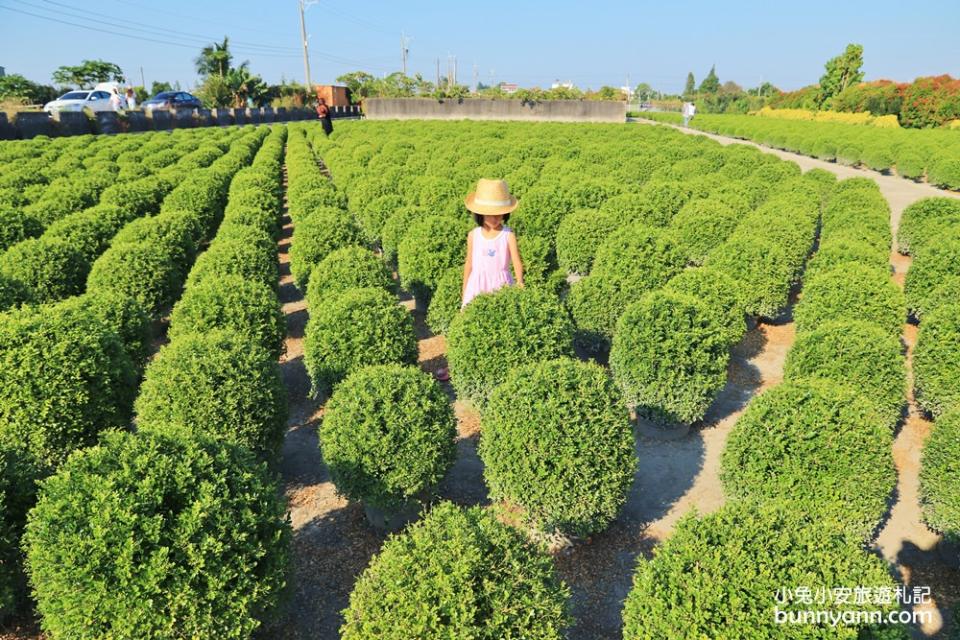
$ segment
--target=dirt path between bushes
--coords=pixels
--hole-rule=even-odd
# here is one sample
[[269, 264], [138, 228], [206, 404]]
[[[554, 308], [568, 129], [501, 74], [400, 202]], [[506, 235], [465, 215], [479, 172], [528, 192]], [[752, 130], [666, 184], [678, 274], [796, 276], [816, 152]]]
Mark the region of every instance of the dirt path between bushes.
[[[930, 587], [932, 596], [930, 604], [917, 609], [931, 613], [931, 619], [913, 630], [916, 638], [945, 637], [950, 630], [951, 611], [960, 603], [960, 571], [947, 568], [939, 560], [936, 545], [940, 536], [927, 528], [922, 521], [918, 496], [920, 461], [923, 444], [934, 426], [917, 407], [913, 399], [911, 366], [918, 326], [905, 323], [902, 339], [905, 347], [910, 384], [906, 416], [899, 428], [892, 449], [898, 480], [893, 504], [887, 518], [872, 547], [894, 566], [907, 586]], [[891, 207], [891, 228], [895, 237], [904, 209], [917, 200], [928, 197], [947, 197], [960, 198], [960, 193], [941, 190], [929, 185], [866, 169], [849, 167], [790, 152], [774, 149], [749, 141], [706, 133], [673, 125], [637, 120], [645, 124], [660, 124], [690, 135], [704, 135], [723, 144], [746, 144], [798, 164], [804, 172], [815, 167], [835, 173], [840, 178], [865, 177], [875, 181]], [[892, 278], [902, 288], [911, 257], [898, 254], [894, 247], [891, 251]]]

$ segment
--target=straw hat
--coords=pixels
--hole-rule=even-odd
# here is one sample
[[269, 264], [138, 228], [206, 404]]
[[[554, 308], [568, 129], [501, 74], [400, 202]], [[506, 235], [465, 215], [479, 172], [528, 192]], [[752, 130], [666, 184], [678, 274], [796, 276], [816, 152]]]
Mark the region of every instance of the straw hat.
[[510, 194], [507, 183], [503, 180], [480, 179], [477, 184], [476, 190], [465, 198], [465, 204], [467, 209], [472, 212], [484, 215], [502, 215], [512, 212], [518, 205], [517, 198]]

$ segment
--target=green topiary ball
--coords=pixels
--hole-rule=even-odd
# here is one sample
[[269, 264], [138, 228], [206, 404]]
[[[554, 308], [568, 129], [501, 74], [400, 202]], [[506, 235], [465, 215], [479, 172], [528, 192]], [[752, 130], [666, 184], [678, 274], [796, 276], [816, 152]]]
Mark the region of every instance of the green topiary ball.
[[335, 385], [354, 370], [367, 365], [386, 364], [413, 364], [417, 363], [418, 347], [412, 317], [408, 311], [399, 305], [396, 298], [382, 289], [370, 288], [350, 289], [330, 298], [318, 308], [311, 308], [305, 336], [304, 358], [313, 383], [314, 393], [329, 393]]
[[830, 270], [845, 263], [857, 263], [882, 269], [889, 269], [889, 250], [871, 244], [852, 235], [841, 232], [822, 240], [819, 248], [805, 266], [804, 279], [808, 281], [817, 275]]
[[361, 243], [361, 234], [351, 215], [342, 209], [331, 207], [326, 207], [311, 211], [308, 215], [296, 221], [294, 232], [289, 251], [291, 272], [299, 289], [306, 291], [311, 270], [333, 251], [343, 247]]
[[931, 436], [924, 444], [923, 448], [920, 473], [920, 500], [924, 521], [933, 530], [942, 533], [948, 542], [960, 543], [960, 467], [956, 464], [960, 456], [960, 412], [955, 411], [942, 415], [934, 424]]
[[447, 334], [448, 348], [447, 356], [453, 385], [460, 399], [482, 407], [494, 387], [504, 380], [509, 370], [518, 365], [572, 354], [573, 326], [556, 296], [540, 288], [521, 288], [509, 285], [492, 294], [481, 295], [472, 300], [452, 322]]
[[190, 333], [204, 333], [217, 329], [230, 329], [251, 340], [265, 349], [276, 359], [283, 353], [286, 324], [280, 303], [274, 290], [261, 282], [246, 279], [238, 275], [226, 275], [220, 278], [207, 278], [188, 288], [172, 310], [168, 334], [171, 340]]
[[57, 303], [58, 307], [88, 311], [108, 326], [119, 338], [136, 371], [141, 372], [150, 353], [153, 339], [153, 326], [149, 316], [143, 306], [135, 299], [120, 292], [111, 290], [101, 290], [96, 292], [72, 297]]
[[652, 181], [644, 185], [639, 194], [641, 203], [641, 219], [647, 224], [658, 226], [666, 226], [688, 201], [691, 196], [691, 189], [682, 182], [670, 181]]
[[896, 472], [890, 450], [893, 438], [889, 424], [868, 396], [831, 380], [791, 380], [769, 390], [751, 402], [731, 433], [722, 457], [721, 476], [727, 496], [788, 499], [800, 510], [815, 514], [824, 522], [832, 520], [842, 523], [846, 530], [863, 539], [868, 539], [887, 508], [887, 501], [896, 483]]
[[573, 212], [565, 217], [558, 227], [556, 237], [556, 249], [559, 266], [566, 272], [586, 275], [590, 272], [596, 252], [601, 244], [623, 224], [619, 217], [609, 212], [586, 209]]
[[685, 295], [693, 298], [708, 308], [709, 317], [718, 322], [727, 343], [732, 346], [742, 339], [746, 331], [746, 319], [740, 291], [735, 281], [721, 271], [708, 267], [701, 267], [684, 270], [670, 280], [665, 287], [666, 291]]
[[960, 229], [931, 243], [916, 255], [907, 273], [904, 290], [908, 307], [915, 316], [922, 319], [924, 315], [942, 303], [936, 295], [937, 288], [945, 280], [951, 277], [960, 276]]
[[83, 211], [68, 216], [57, 221], [46, 230], [45, 234], [46, 238], [58, 238], [79, 249], [87, 264], [92, 264], [108, 247], [117, 230], [109, 219], [103, 218], [94, 212]]
[[132, 364], [115, 332], [91, 312], [78, 307], [45, 306], [12, 311], [0, 316], [0, 441], [28, 452], [42, 464], [52, 466], [60, 464], [73, 450], [93, 444], [102, 430], [128, 427], [136, 385], [136, 375]]
[[186, 431], [218, 438], [246, 447], [269, 460], [278, 454], [286, 427], [287, 414], [286, 391], [278, 364], [272, 354], [250, 337], [226, 330], [218, 330], [205, 333], [182, 334], [163, 348], [149, 364], [135, 405], [138, 429], [142, 431]]
[[177, 264], [165, 254], [161, 247], [144, 243], [136, 243], [111, 247], [95, 262], [87, 279], [87, 289], [88, 293], [112, 292], [131, 297], [138, 301], [155, 318], [178, 297], [182, 285]]
[[53, 302], [82, 292], [90, 265], [81, 248], [61, 239], [41, 237], [28, 239], [16, 244], [0, 256], [0, 275], [21, 283], [30, 293], [31, 300], [38, 303]]
[[672, 277], [683, 269], [685, 258], [670, 233], [640, 224], [634, 224], [622, 228], [608, 238], [598, 249], [590, 275], [572, 286], [567, 302], [579, 331], [595, 341], [609, 340], [613, 335], [618, 319], [628, 305], [650, 291], [663, 286]]
[[960, 304], [954, 302], [939, 307], [925, 318], [921, 324], [914, 353], [913, 366], [915, 392], [917, 403], [935, 418], [960, 408], [960, 387], [957, 383], [960, 378]]
[[806, 281], [801, 302], [796, 306], [795, 315], [797, 332], [811, 331], [828, 321], [839, 320], [862, 320], [876, 324], [890, 336], [900, 336], [906, 318], [906, 312], [903, 293], [891, 279], [888, 269], [855, 263], [845, 263], [818, 274]]
[[20, 550], [20, 543], [28, 512], [36, 501], [36, 483], [39, 471], [28, 454], [21, 450], [0, 447], [0, 620], [29, 607], [28, 603], [26, 578], [23, 572], [22, 554]]
[[395, 210], [387, 219], [381, 233], [381, 244], [385, 261], [389, 264], [396, 265], [398, 248], [410, 226], [417, 221], [429, 215], [419, 207], [409, 206]]
[[527, 518], [539, 529], [583, 536], [603, 530], [615, 519], [632, 484], [637, 465], [633, 435], [628, 413], [607, 373], [598, 365], [563, 358], [520, 366], [510, 371], [503, 383], [496, 387], [482, 415], [482, 434], [479, 451], [491, 497], [522, 507]]
[[0, 205], [0, 251], [5, 251], [10, 247], [26, 239], [39, 236], [44, 231], [43, 226], [36, 218], [20, 209]]
[[960, 229], [960, 200], [946, 197], [934, 197], [918, 200], [904, 209], [897, 232], [897, 241], [899, 253], [912, 254], [932, 242], [937, 243], [941, 238], [938, 232], [944, 224]]
[[325, 297], [336, 295], [348, 289], [366, 287], [381, 288], [391, 293], [396, 293], [397, 287], [384, 261], [370, 250], [359, 246], [351, 246], [335, 250], [312, 270], [309, 283], [307, 297], [310, 307], [318, 306]]
[[462, 220], [444, 216], [427, 216], [412, 223], [399, 245], [397, 254], [398, 272], [402, 286], [419, 298], [429, 299], [444, 271], [452, 267], [464, 264], [466, 255], [467, 233], [473, 226], [465, 216]]
[[31, 293], [29, 288], [20, 281], [0, 273], [0, 312], [16, 307], [31, 301]]
[[702, 263], [710, 252], [725, 241], [739, 224], [742, 216], [720, 200], [708, 199], [690, 201], [671, 219], [670, 226], [675, 232], [675, 236], [689, 264], [698, 265]]
[[843, 320], [826, 323], [811, 331], [800, 332], [786, 359], [784, 374], [786, 379], [817, 377], [843, 384], [855, 383], [860, 391], [877, 406], [887, 426], [892, 429], [901, 418], [907, 385], [905, 364], [899, 337], [887, 334], [879, 327], [871, 323], [857, 320]]
[[526, 191], [516, 210], [511, 216], [511, 224], [521, 236], [531, 235], [546, 238], [552, 243], [555, 239], [558, 227], [565, 216], [574, 210], [575, 203], [559, 189], [552, 186], [537, 186]]
[[404, 206], [404, 201], [400, 196], [393, 194], [378, 196], [356, 212], [356, 217], [366, 242], [375, 243], [380, 242], [382, 230], [387, 221], [392, 214]]
[[218, 240], [211, 244], [209, 249], [199, 256], [190, 272], [186, 286], [191, 289], [206, 280], [218, 281], [227, 276], [236, 275], [248, 280], [259, 282], [274, 290], [278, 287], [279, 277], [277, 258], [273, 252], [266, 252], [261, 248], [239, 240]]
[[428, 308], [427, 323], [433, 333], [438, 334], [446, 334], [453, 320], [461, 309], [463, 282], [463, 269], [459, 267], [452, 267], [444, 272], [438, 281], [437, 289], [432, 296]]
[[456, 420], [447, 396], [433, 378], [414, 367], [392, 364], [365, 367], [354, 371], [339, 385], [327, 404], [319, 436], [320, 447], [338, 493], [350, 499], [381, 509], [399, 509], [410, 501], [421, 500], [441, 481], [456, 459]]
[[668, 291], [654, 291], [629, 306], [619, 321], [610, 354], [611, 370], [628, 403], [637, 408], [638, 413], [658, 422], [688, 424], [702, 419], [716, 395], [726, 383], [726, 372], [729, 359], [729, 340], [721, 317], [715, 314], [715, 310], [692, 297]]
[[672, 535], [655, 549], [653, 559], [640, 558], [623, 611], [623, 640], [677, 640], [693, 638], [736, 638], [740, 640], [817, 640], [825, 638], [907, 640], [909, 635], [903, 627], [875, 627], [843, 624], [836, 626], [784, 623], [788, 614], [801, 615], [805, 609], [829, 610], [840, 616], [845, 609], [855, 615], [866, 606], [889, 612], [898, 611], [896, 600], [887, 605], [846, 603], [806, 604], [797, 588], [807, 588], [815, 598], [819, 588], [829, 597], [838, 585], [889, 589], [892, 594], [896, 586], [883, 559], [863, 549], [861, 541], [844, 533], [834, 522], [780, 500], [763, 503], [736, 501], [701, 519], [689, 514], [679, 521]]
[[350, 606], [344, 611], [345, 623], [340, 629], [342, 640], [407, 640], [411, 638], [467, 637], [481, 639], [518, 638], [561, 640], [572, 620], [568, 613], [569, 589], [557, 578], [551, 558], [524, 538], [522, 534], [497, 520], [491, 513], [478, 507], [463, 509], [450, 503], [440, 503], [424, 519], [389, 539], [358, 580], [350, 597]]
[[37, 506], [31, 511], [24, 540], [28, 571], [44, 629], [53, 636], [87, 639], [111, 637], [161, 638], [166, 637], [250, 638], [264, 616], [275, 606], [285, 585], [291, 535], [284, 502], [265, 467], [240, 448], [202, 438], [181, 438], [152, 433], [131, 434], [111, 433], [99, 444], [73, 456], [60, 472], [43, 482]]

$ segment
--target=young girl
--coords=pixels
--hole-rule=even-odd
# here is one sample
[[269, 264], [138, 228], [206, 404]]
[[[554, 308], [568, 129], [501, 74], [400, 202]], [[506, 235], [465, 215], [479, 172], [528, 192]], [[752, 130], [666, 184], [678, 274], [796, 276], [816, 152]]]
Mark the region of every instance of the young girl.
[[518, 286], [523, 287], [523, 268], [515, 235], [510, 228], [505, 226], [510, 214], [517, 206], [517, 199], [511, 195], [505, 181], [480, 179], [476, 190], [465, 199], [466, 208], [472, 212], [478, 226], [468, 234], [467, 249], [462, 290], [462, 309], [479, 294], [493, 292], [504, 286], [515, 284], [509, 268], [512, 264]]

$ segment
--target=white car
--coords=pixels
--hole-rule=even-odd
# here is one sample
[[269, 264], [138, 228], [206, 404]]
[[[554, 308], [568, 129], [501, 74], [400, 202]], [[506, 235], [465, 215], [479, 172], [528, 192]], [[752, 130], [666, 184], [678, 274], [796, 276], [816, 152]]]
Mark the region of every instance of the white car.
[[74, 111], [78, 112], [87, 109], [95, 112], [100, 111], [113, 111], [110, 100], [110, 93], [102, 90], [77, 90], [68, 92], [59, 98], [44, 105], [44, 111], [51, 113], [58, 111]]

